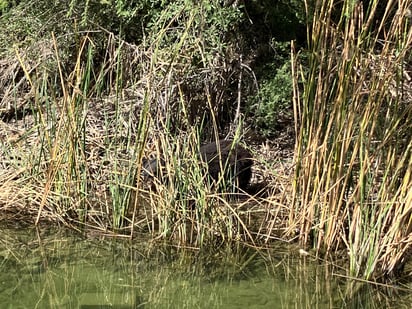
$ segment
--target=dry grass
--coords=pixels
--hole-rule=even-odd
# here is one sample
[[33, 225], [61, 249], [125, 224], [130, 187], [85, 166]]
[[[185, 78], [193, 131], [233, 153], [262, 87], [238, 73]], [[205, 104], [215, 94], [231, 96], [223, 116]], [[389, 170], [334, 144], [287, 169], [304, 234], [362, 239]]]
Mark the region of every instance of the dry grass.
[[[5, 60], [2, 72], [5, 89], [2, 102], [3, 125], [1, 151], [2, 173], [0, 207], [2, 220], [22, 220], [36, 224], [43, 221], [54, 221], [77, 229], [82, 226], [106, 233], [112, 232], [133, 237], [136, 231], [150, 233], [154, 239], [168, 239], [183, 246], [199, 246], [234, 240], [254, 244], [266, 242], [280, 238], [285, 227], [282, 217], [289, 198], [283, 191], [288, 185], [280, 170], [284, 165], [279, 159], [269, 164], [266, 146], [259, 155], [259, 144], [252, 147], [257, 159], [254, 169], [254, 183], [265, 181], [267, 198], [245, 194], [235, 199], [233, 195], [218, 193], [205, 182], [196, 154], [201, 141], [201, 131], [210, 132], [217, 136], [217, 125], [190, 128], [191, 117], [181, 86], [183, 77], [189, 69], [190, 63], [169, 60], [191, 57], [182, 46], [184, 39], [171, 49], [161, 49], [162, 34], [149, 45], [131, 46], [107, 33], [107, 52], [100, 66], [93, 66], [93, 34], [85, 34], [80, 42], [72, 71], [66, 74], [61, 60], [60, 37], [38, 43], [48, 46], [45, 56], [28, 60], [23, 52], [17, 49]], [[167, 155], [167, 169], [172, 180], [168, 184], [158, 183], [156, 190], [151, 190], [140, 178], [142, 158]], [[46, 66], [50, 62], [55, 62], [59, 78], [57, 85], [51, 84]], [[231, 131], [235, 139], [242, 139], [241, 124]], [[24, 74], [16, 84], [9, 72], [18, 71]], [[216, 109], [206, 87], [205, 97], [211, 110]], [[188, 128], [176, 134], [174, 125], [179, 122]], [[211, 65], [208, 73], [203, 70], [202, 74], [212, 74], [219, 68]], [[183, 161], [186, 169], [180, 170]], [[176, 110], [180, 114], [175, 118]]]
[[[338, 1], [319, 2], [314, 15], [309, 57], [304, 69], [299, 63], [300, 58], [294, 58], [296, 139], [294, 163], [289, 162], [293, 154], [270, 153], [271, 147], [251, 145], [256, 158], [253, 183], [266, 181], [265, 196], [245, 194], [241, 196], [218, 193], [205, 183], [196, 155], [201, 140], [219, 138], [216, 120], [224, 90], [232, 76], [242, 76], [219, 51], [209, 54], [200, 41], [193, 45], [191, 29], [194, 15], [187, 16], [187, 26], [177, 41], [169, 46], [165, 45], [166, 35], [172, 26], [169, 22], [147, 42], [134, 46], [102, 30], [98, 34], [105, 36], [106, 55], [95, 64], [93, 33], [85, 33], [79, 40], [73, 66], [67, 67], [62, 60], [61, 38], [51, 38], [38, 43], [33, 49], [45, 51], [36, 56], [17, 48], [1, 61], [0, 72], [2, 78], [0, 172], [0, 219], [34, 222], [55, 221], [76, 228], [82, 227], [133, 238], [136, 231], [149, 233], [153, 239], [167, 239], [180, 246], [212, 246], [223, 242], [240, 241], [256, 247], [278, 240], [289, 241], [299, 239], [301, 245], [314, 247], [318, 255], [345, 251], [349, 253], [350, 275], [367, 279], [397, 274], [410, 258], [412, 221], [411, 90], [409, 86], [409, 51], [412, 34], [407, 16], [410, 1], [399, 1], [402, 6], [398, 11], [390, 1], [386, 10], [397, 14], [383, 16], [377, 36], [365, 26], [373, 22], [358, 4], [351, 8], [346, 0], [341, 18], [333, 21], [333, 7]], [[156, 184], [155, 191], [141, 180], [142, 160], [149, 157], [166, 157], [169, 182]], [[237, 140], [245, 140], [241, 116], [237, 115], [237, 122], [228, 135]], [[190, 60], [195, 52], [202, 55], [203, 70], [193, 71]], [[198, 76], [191, 98], [188, 94], [194, 76]], [[303, 83], [303, 93], [298, 92], [298, 81]]]
[[[410, 236], [412, 220], [411, 187], [412, 138], [411, 134], [412, 112], [411, 106], [412, 90], [409, 85], [409, 51], [412, 40], [412, 29], [408, 18], [410, 1], [400, 1], [400, 8], [393, 2], [388, 2], [383, 17], [375, 18], [376, 1], [371, 1], [372, 9], [368, 15], [361, 4], [350, 5], [351, 1], [345, 1], [340, 20], [333, 20], [334, 1], [319, 3], [314, 16], [310, 46], [312, 54], [309, 60], [309, 67], [302, 102], [295, 100], [295, 115], [297, 123], [301, 123], [296, 146], [295, 160], [297, 165], [294, 189], [294, 209], [291, 213], [292, 226], [299, 229], [301, 243], [314, 245], [318, 253], [332, 253], [345, 247], [349, 255], [351, 275], [368, 279], [377, 275], [394, 275], [406, 263], [412, 245]], [[373, 20], [381, 22], [374, 29], [379, 30], [376, 34], [367, 27]]]

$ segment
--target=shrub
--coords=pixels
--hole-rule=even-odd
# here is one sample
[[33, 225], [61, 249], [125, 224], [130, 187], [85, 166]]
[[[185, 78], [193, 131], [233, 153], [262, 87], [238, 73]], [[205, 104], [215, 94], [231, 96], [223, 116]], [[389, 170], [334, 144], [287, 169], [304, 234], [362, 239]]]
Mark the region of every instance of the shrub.
[[287, 118], [291, 117], [292, 94], [293, 86], [290, 65], [290, 61], [283, 59], [280, 61], [275, 61], [267, 65], [264, 70], [265, 74], [268, 74], [259, 82], [259, 91], [255, 96], [251, 97], [249, 102], [248, 111], [251, 115], [250, 119], [254, 127], [263, 135], [267, 137], [274, 136], [280, 128], [280, 124]]

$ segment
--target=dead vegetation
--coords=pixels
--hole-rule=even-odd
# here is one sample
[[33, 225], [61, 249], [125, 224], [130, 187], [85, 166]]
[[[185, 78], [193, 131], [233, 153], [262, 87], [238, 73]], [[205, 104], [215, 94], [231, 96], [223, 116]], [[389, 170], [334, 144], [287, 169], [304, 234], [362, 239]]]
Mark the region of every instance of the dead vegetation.
[[[295, 85], [294, 102], [295, 128], [291, 123], [278, 138], [258, 143], [238, 108], [254, 79], [248, 68], [227, 58], [221, 50], [212, 52], [200, 43], [194, 49], [192, 38], [192, 17], [184, 15], [187, 25], [179, 40], [165, 47], [165, 33], [173, 30], [173, 23], [168, 23], [146, 43], [131, 44], [104, 30], [95, 31], [104, 38], [105, 52], [95, 59], [94, 32], [82, 33], [73, 52], [71, 66], [67, 67], [62, 46], [66, 37], [52, 36], [33, 45], [38, 54], [18, 47], [4, 55], [0, 65], [1, 87], [0, 100], [0, 219], [5, 220], [22, 220], [35, 223], [51, 221], [78, 229], [82, 228], [133, 237], [136, 231], [149, 233], [153, 239], [166, 239], [183, 246], [205, 246], [226, 241], [241, 241], [257, 247], [276, 241], [299, 241], [302, 248], [314, 248], [317, 256], [348, 252], [350, 275], [367, 279], [389, 277], [400, 274], [411, 257], [412, 205], [412, 144], [411, 127], [412, 119], [409, 52], [412, 34], [406, 16], [410, 1], [400, 1], [400, 8], [389, 2], [387, 10], [397, 10], [397, 19], [382, 21], [381, 31], [375, 36], [363, 27], [369, 20], [360, 6], [352, 8], [349, 15], [343, 11], [339, 23], [332, 22], [333, 2], [320, 4], [315, 11], [308, 60], [292, 52]], [[263, 194], [218, 193], [205, 183], [195, 154], [202, 143], [227, 136], [243, 143], [254, 155], [252, 185], [262, 185]], [[169, 183], [157, 183], [157, 190], [150, 190], [140, 177], [143, 158], [166, 157]], [[194, 68], [190, 58], [204, 55], [203, 66]], [[234, 115], [229, 126], [220, 124], [227, 114]], [[230, 95], [235, 96], [236, 105], [225, 105]], [[234, 82], [249, 84], [233, 91]]]

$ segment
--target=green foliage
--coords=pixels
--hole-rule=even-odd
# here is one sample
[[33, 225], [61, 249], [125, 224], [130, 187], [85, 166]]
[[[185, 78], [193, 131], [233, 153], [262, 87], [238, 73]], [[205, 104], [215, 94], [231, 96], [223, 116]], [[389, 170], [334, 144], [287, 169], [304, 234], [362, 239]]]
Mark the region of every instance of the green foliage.
[[[258, 130], [266, 136], [271, 136], [275, 131], [279, 112], [283, 114], [290, 104], [291, 84], [288, 69], [289, 65], [287, 44], [275, 43], [276, 56], [273, 62], [273, 50], [267, 42], [274, 41], [279, 42], [283, 38], [295, 35], [302, 25], [301, 4], [297, 5], [294, 1], [275, 1], [274, 6], [271, 1], [253, 1], [244, 3], [245, 7], [231, 5], [226, 7], [221, 1], [153, 0], [134, 1], [114, 0], [67, 1], [57, 0], [53, 1], [53, 6], [47, 1], [40, 0], [33, 3], [22, 2], [7, 19], [3, 20], [1, 24], [3, 30], [0, 36], [0, 44], [13, 53], [12, 44], [22, 47], [30, 46], [40, 38], [46, 40], [54, 33], [59, 45], [59, 56], [65, 71], [70, 72], [75, 61], [72, 51], [80, 48], [79, 31], [95, 30], [100, 26], [133, 44], [144, 45], [148, 49], [156, 49], [153, 59], [163, 61], [171, 60], [177, 69], [173, 78], [183, 85], [185, 102], [178, 102], [180, 95], [174, 94], [171, 111], [181, 110], [181, 105], [186, 104], [185, 108], [191, 113], [188, 117], [192, 123], [204, 118], [211, 119], [210, 113], [219, 111], [219, 115], [214, 116], [222, 128], [230, 122], [236, 109], [234, 96], [238, 90], [237, 75], [239, 54], [244, 54], [244, 59], [254, 57], [252, 69], [256, 71], [260, 85], [260, 92], [246, 107], [250, 115], [257, 118], [250, 120]], [[107, 49], [106, 37], [103, 32], [93, 31], [90, 35], [93, 42], [93, 67], [98, 71]], [[244, 82], [242, 93], [246, 98], [254, 91]], [[253, 21], [253, 27], [243, 16], [244, 11]], [[176, 124], [186, 121], [177, 117]], [[41, 48], [32, 48], [34, 53]], [[207, 100], [211, 102], [212, 106], [207, 106]]]
[[[164, 37], [165, 43], [172, 43], [179, 39], [184, 32], [188, 30], [190, 31], [187, 38], [189, 43], [195, 44], [199, 42], [213, 48], [220, 46], [225, 34], [239, 23], [241, 19], [240, 11], [236, 8], [226, 8], [221, 6], [218, 1], [200, 1], [199, 3], [190, 1], [178, 0], [164, 3], [158, 10], [153, 10], [146, 29], [150, 33], [158, 33], [168, 24], [174, 26], [167, 29], [167, 36]], [[186, 29], [188, 25], [190, 29]]]
[[262, 135], [266, 137], [272, 137], [279, 131], [285, 129], [280, 126], [291, 118], [292, 86], [292, 79], [290, 67], [290, 40], [298, 41], [297, 45], [303, 45], [306, 38], [305, 22], [306, 18], [304, 5], [303, 1], [283, 0], [272, 1], [268, 0], [259, 1], [248, 1], [245, 5], [249, 18], [253, 21], [253, 25], [242, 29], [245, 40], [244, 52], [250, 49], [252, 53], [254, 69], [258, 82], [258, 93], [250, 95], [247, 99], [247, 121]]
[[[286, 56], [279, 56], [277, 62], [276, 60], [266, 65], [262, 73], [263, 78], [259, 83], [259, 90], [257, 94], [249, 99], [248, 113], [252, 115], [250, 119], [253, 125], [262, 135], [267, 137], [274, 136], [279, 129], [279, 122], [286, 117], [290, 117], [291, 109], [293, 87], [290, 61], [286, 59]], [[279, 46], [281, 50], [286, 50], [288, 45], [283, 43], [276, 43], [275, 45]]]
[[4, 11], [3, 10], [9, 5], [9, 2], [6, 0], [0, 0], [0, 10]]
[[83, 27], [90, 24], [96, 24], [101, 25], [108, 30], [121, 35], [128, 41], [136, 43], [141, 41], [144, 35], [156, 35], [163, 30], [167, 30], [167, 36], [170, 42], [174, 42], [186, 29], [188, 18], [194, 18], [194, 23], [192, 26], [199, 38], [213, 38], [223, 34], [236, 24], [240, 19], [239, 9], [236, 7], [226, 7], [222, 6], [221, 1], [216, 0], [212, 1], [195, 1], [179, 0], [175, 1], [159, 0], [128, 1], [120, 0], [112, 0], [90, 1], [85, 2], [77, 0], [71, 0], [70, 5], [69, 15], [72, 16], [80, 15]]
[[[4, 15], [0, 20], [0, 27], [2, 30], [0, 33], [0, 48], [1, 52], [12, 49], [13, 45], [21, 46], [25, 46], [31, 44], [33, 38], [37, 35], [38, 31], [42, 28], [42, 24], [40, 20], [41, 15], [31, 14], [30, 11], [33, 6], [28, 6], [25, 13], [23, 6], [19, 6], [12, 9], [9, 13]], [[5, 3], [6, 7], [8, 5], [7, 0]]]
[[13, 0], [14, 1], [6, 0], [0, 0], [0, 15], [1, 17], [1, 13], [5, 13], [6, 12], [12, 7], [17, 5], [17, 1]]

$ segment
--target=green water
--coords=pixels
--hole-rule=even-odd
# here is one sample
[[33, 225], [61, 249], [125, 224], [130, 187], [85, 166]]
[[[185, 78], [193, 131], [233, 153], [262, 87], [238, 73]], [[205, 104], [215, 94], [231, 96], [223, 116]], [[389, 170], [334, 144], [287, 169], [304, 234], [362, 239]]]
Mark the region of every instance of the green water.
[[164, 245], [154, 245], [143, 239], [128, 240], [101, 238], [87, 238], [75, 233], [62, 230], [48, 230], [0, 228], [1, 237], [0, 246], [0, 308], [409, 308], [412, 300], [409, 293], [390, 288], [385, 290], [365, 284], [355, 284], [333, 274], [343, 271], [300, 255], [292, 249], [281, 246], [270, 251], [259, 252], [241, 246], [219, 247], [209, 250], [186, 250]]

